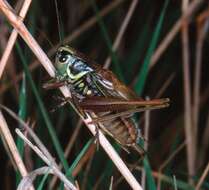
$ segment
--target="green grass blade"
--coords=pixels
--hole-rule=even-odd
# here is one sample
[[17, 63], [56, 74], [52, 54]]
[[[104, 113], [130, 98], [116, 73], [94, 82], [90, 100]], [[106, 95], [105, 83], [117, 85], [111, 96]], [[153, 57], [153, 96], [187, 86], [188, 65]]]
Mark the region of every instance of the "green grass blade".
[[[20, 90], [19, 99], [19, 109], [18, 116], [23, 120], [27, 119], [26, 118], [27, 106], [26, 101], [27, 103], [27, 99], [26, 96], [27, 98], [26, 87], [26, 83], [25, 74], [23, 74], [23, 78]], [[19, 137], [17, 137], [17, 142], [16, 140], [17, 146], [17, 148], [21, 157], [23, 157], [24, 151], [24, 141]], [[19, 172], [16, 172], [16, 184], [18, 185], [20, 181], [21, 177], [22, 178]]]
[[71, 174], [74, 169], [78, 164], [79, 162], [86, 152], [91, 144], [92, 144], [93, 140], [94, 139], [90, 139], [83, 148], [74, 161], [68, 170], [67, 175], [71, 175]]
[[146, 155], [143, 161], [144, 168], [146, 172], [146, 179], [147, 185], [149, 190], [155, 190], [157, 189], [156, 186], [154, 179], [152, 175], [152, 171], [147, 157]]
[[[113, 175], [114, 169], [115, 168], [113, 163], [111, 159], [108, 159], [103, 170], [102, 168], [103, 173], [102, 171], [100, 178], [99, 176], [102, 185], [102, 183], [104, 184], [106, 184], [101, 187], [105, 188], [109, 188], [108, 187], [107, 183], [108, 184], [110, 180], [112, 175]], [[115, 142], [112, 145], [118, 154], [120, 154], [121, 150], [121, 148], [119, 144]], [[98, 159], [101, 158], [99, 154], [96, 158], [96, 160], [100, 160]], [[96, 163], [94, 164], [96, 168], [100, 167], [96, 165]]]
[[44, 188], [44, 187], [45, 182], [46, 184], [47, 178], [49, 175], [49, 173], [46, 173], [43, 177], [37, 189], [38, 190], [43, 190]]
[[16, 45], [16, 47], [20, 57], [22, 63], [26, 74], [26, 76], [28, 80], [34, 94], [42, 115], [48, 130], [54, 146], [57, 153], [62, 163], [65, 170], [66, 172], [68, 168], [68, 164], [64, 156], [64, 153], [61, 146], [59, 142], [56, 134], [48, 115], [43, 103], [43, 101], [42, 101], [39, 93], [38, 92], [34, 82], [30, 73], [29, 70], [28, 66], [25, 59], [24, 58], [22, 51], [22, 50], [17, 42]]
[[137, 81], [134, 88], [135, 88], [135, 90], [140, 96], [142, 92], [143, 91], [146, 79], [148, 74], [149, 66], [151, 58], [152, 55], [157, 45], [157, 43], [159, 39], [163, 23], [165, 16], [167, 5], [168, 7], [169, 0], [166, 0], [162, 11], [156, 27], [150, 43], [150, 45], [146, 54], [145, 59], [144, 61], [141, 69], [138, 76]]
[[[146, 39], [147, 41], [146, 37], [148, 32], [149, 24], [150, 26], [149, 22], [146, 22], [143, 28], [143, 30], [140, 34], [136, 40], [136, 41], [133, 48], [131, 48], [131, 50], [127, 58], [127, 61], [126, 59], [124, 60], [122, 65], [124, 65], [126, 66], [125, 70], [126, 69], [127, 76], [131, 76], [133, 73], [134, 64], [135, 66], [138, 63], [141, 58], [143, 54], [138, 52], [142, 52], [145, 45]], [[128, 64], [128, 68], [127, 66]]]
[[[187, 183], [181, 180], [176, 179], [176, 183], [177, 189], [190, 190], [194, 190], [194, 187], [193, 187]], [[167, 183], [171, 185], [173, 185], [174, 181], [173, 183], [173, 177], [168, 177], [170, 176], [163, 175], [162, 178], [162, 182]]]
[[25, 74], [23, 74], [22, 84], [21, 85], [19, 97], [19, 109], [18, 116], [23, 120], [25, 120], [26, 119], [27, 103], [26, 104], [27, 100], [26, 85], [26, 81]]
[[[166, 9], [168, 5], [169, 0], [166, 0], [158, 22], [155, 30], [151, 40], [151, 43], [146, 54], [144, 62], [140, 71], [139, 76], [135, 85], [135, 91], [139, 94], [141, 94], [144, 87], [148, 72], [150, 61], [152, 55], [155, 48], [156, 48], [157, 42], [159, 38], [162, 27], [163, 22], [164, 20]], [[156, 190], [156, 185], [154, 179], [152, 175], [152, 171], [147, 157], [146, 155], [143, 161], [144, 167], [144, 168], [146, 172], [147, 185], [149, 190]]]
[[[93, 139], [90, 139], [83, 148], [77, 156], [74, 161], [71, 165], [67, 172], [67, 176], [72, 182], [74, 179], [72, 175], [72, 173], [74, 169], [78, 164], [81, 159], [84, 155], [92, 143], [93, 141]], [[64, 188], [63, 184], [62, 184], [60, 189], [64, 189]]]

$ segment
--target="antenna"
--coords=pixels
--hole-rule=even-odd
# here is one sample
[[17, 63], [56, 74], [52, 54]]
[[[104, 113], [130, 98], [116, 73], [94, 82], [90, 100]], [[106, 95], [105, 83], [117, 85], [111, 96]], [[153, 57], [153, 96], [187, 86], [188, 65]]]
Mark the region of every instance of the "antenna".
[[34, 29], [40, 33], [40, 35], [42, 35], [45, 40], [46, 38], [46, 40], [51, 48], [52, 48], [56, 45], [52, 43], [52, 42], [48, 37], [45, 32], [44, 32], [39, 28], [38, 27]]
[[60, 43], [63, 44], [63, 34], [61, 34], [61, 22], [59, 12], [57, 0], [54, 0], [55, 4], [56, 11], [57, 23], [58, 27], [59, 39]]

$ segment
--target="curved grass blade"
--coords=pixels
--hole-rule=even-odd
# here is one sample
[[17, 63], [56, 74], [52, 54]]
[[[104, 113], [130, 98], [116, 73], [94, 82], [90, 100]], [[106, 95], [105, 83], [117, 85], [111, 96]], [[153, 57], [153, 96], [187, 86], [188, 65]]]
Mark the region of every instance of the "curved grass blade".
[[46, 173], [43, 177], [37, 189], [38, 190], [43, 190], [44, 189], [44, 185], [46, 182], [47, 178], [49, 175], [49, 173]]

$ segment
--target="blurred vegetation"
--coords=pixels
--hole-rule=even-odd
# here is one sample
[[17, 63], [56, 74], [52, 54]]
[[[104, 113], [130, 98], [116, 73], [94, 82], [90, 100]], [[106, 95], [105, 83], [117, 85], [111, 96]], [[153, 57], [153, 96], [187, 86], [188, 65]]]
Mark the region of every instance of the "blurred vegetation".
[[[57, 0], [60, 20], [60, 28], [58, 25], [55, 4], [53, 0], [34, 0], [26, 17], [25, 24], [44, 50], [49, 54], [53, 62], [57, 45], [61, 44], [59, 34], [59, 29], [64, 42], [84, 53], [99, 64], [104, 65], [106, 58], [111, 56], [111, 64], [109, 68], [127, 85], [133, 88], [139, 96], [152, 98], [159, 97], [169, 97], [171, 101], [170, 108], [151, 112], [148, 145], [148, 152], [144, 161], [138, 163], [139, 157], [135, 154], [128, 154], [122, 150], [110, 139], [137, 179], [141, 184], [142, 168], [146, 171], [146, 189], [174, 189], [175, 184], [178, 189], [192, 189], [195, 185], [189, 184], [189, 179], [193, 180], [194, 184], [198, 182], [208, 162], [209, 140], [209, 76], [209, 59], [208, 55], [209, 45], [208, 34], [204, 39], [202, 49], [201, 85], [199, 92], [198, 128], [196, 149], [195, 172], [194, 176], [189, 176], [188, 170], [186, 145], [174, 156], [175, 150], [185, 142], [184, 103], [185, 99], [184, 88], [184, 77], [182, 40], [180, 33], [174, 38], [156, 64], [150, 69], [151, 58], [156, 49], [175, 23], [181, 16], [181, 1], [166, 0], [152, 1], [139, 1], [134, 11], [117, 51], [113, 49], [113, 45], [132, 1], [124, 0], [107, 1], [103, 0], [98, 1], [94, 0], [87, 1], [81, 0]], [[58, 162], [62, 163], [64, 172], [68, 174], [71, 180], [77, 180], [81, 189], [108, 189], [113, 175], [113, 189], [131, 189], [123, 178], [120, 182], [121, 175], [101, 147], [97, 150], [96, 146], [92, 146], [90, 142], [93, 137], [85, 126], [78, 123], [79, 117], [68, 104], [53, 113], [49, 112], [60, 103], [52, 97], [61, 95], [58, 90], [45, 91], [42, 87], [43, 83], [49, 80], [49, 76], [40, 64], [36, 62], [36, 58], [19, 36], [3, 76], [0, 81], [0, 102], [16, 112], [25, 121], [29, 119], [36, 122], [34, 130]], [[189, 50], [190, 80], [192, 99], [192, 109], [194, 104], [194, 97], [197, 43], [200, 26], [197, 22], [197, 18], [209, 8], [206, 0], [191, 19], [189, 26]], [[20, 180], [20, 175], [14, 170], [1, 140], [0, 147], [0, 164], [1, 168], [0, 177], [0, 189], [14, 189]], [[19, 149], [29, 171], [42, 166], [43, 162], [33, 153], [29, 150], [24, 150], [24, 145], [13, 131], [18, 125], [12, 118], [5, 114], [9, 126], [16, 140]], [[12, 28], [0, 13], [0, 51], [2, 56], [9, 34]], [[36, 181], [35, 186], [45, 190], [51, 183], [52, 176], [41, 176]], [[140, 114], [137, 121], [141, 130], [144, 131], [144, 114]], [[104, 17], [99, 14], [107, 7], [113, 6]], [[209, 189], [208, 177], [203, 182], [202, 189]], [[173, 155], [173, 157], [160, 172], [159, 170], [167, 159]], [[63, 156], [65, 151], [68, 146], [71, 141], [68, 157]], [[56, 183], [53, 189], [63, 189], [62, 184]], [[162, 172], [161, 185], [159, 188], [159, 178]], [[93, 17], [96, 22], [89, 22]], [[16, 0], [11, 6], [16, 5]], [[77, 136], [73, 142], [73, 136]]]

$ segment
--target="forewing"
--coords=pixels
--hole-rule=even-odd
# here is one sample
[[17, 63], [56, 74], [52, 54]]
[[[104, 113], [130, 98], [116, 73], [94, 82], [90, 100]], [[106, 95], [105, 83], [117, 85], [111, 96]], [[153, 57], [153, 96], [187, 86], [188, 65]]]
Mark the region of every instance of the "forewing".
[[100, 97], [92, 97], [86, 98], [79, 102], [79, 106], [84, 110], [88, 111], [101, 112], [111, 111], [118, 112], [129, 110], [135, 112], [137, 112], [135, 110], [139, 108], [143, 108], [144, 110], [148, 109], [146, 110], [162, 107], [167, 107], [168, 103], [169, 103], [169, 99], [165, 98], [166, 99], [161, 99], [145, 100], [135, 99], [131, 100], [127, 100], [119, 98], [111, 97], [102, 97], [98, 96]]
[[134, 92], [120, 81], [119, 81], [115, 75], [115, 74], [108, 70], [104, 69], [99, 66], [94, 64], [94, 67], [95, 71], [92, 75], [93, 82], [95, 83], [98, 89], [102, 92], [105, 97], [109, 97], [123, 99], [127, 100], [134, 99], [142, 99], [138, 97], [137, 96]]

